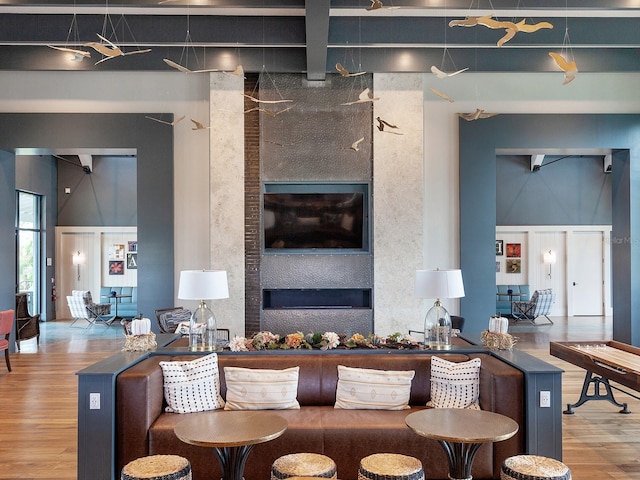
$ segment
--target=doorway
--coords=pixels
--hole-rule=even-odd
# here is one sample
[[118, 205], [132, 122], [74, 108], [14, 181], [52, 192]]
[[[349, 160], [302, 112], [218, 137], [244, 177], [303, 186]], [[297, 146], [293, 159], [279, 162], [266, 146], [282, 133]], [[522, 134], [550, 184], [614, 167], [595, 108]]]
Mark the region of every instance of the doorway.
[[[18, 269], [15, 256], [16, 166], [15, 151], [26, 144], [33, 149], [31, 154], [36, 155], [45, 148], [58, 149], [75, 145], [79, 148], [124, 148], [137, 150], [138, 165], [137, 190], [139, 248], [138, 257], [138, 309], [148, 314], [160, 305], [173, 301], [174, 295], [173, 136], [167, 133], [166, 125], [150, 121], [142, 114], [99, 114], [5, 113], [0, 115], [0, 179], [7, 188], [0, 189], [0, 239], [0, 251], [11, 252], [6, 259], [6, 268], [14, 273]], [[15, 274], [0, 279], [0, 304], [10, 308], [15, 304]], [[54, 277], [55, 265], [46, 266], [45, 280]], [[53, 310], [53, 305], [49, 304], [47, 308]]]
[[577, 316], [597, 316], [604, 315], [604, 240], [602, 232], [575, 232], [571, 237], [572, 249], [579, 260], [571, 263], [569, 272], [570, 280], [572, 315]]

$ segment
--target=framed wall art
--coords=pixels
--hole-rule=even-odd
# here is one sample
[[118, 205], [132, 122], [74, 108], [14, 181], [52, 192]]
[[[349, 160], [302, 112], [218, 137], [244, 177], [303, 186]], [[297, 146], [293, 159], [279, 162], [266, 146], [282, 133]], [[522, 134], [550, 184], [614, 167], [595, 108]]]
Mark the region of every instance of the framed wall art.
[[109, 261], [109, 275], [124, 275], [124, 261], [120, 260], [113, 260]]
[[516, 258], [520, 258], [521, 256], [521, 244], [519, 243], [507, 243], [506, 248], [506, 256], [509, 257]]
[[521, 260], [519, 259], [508, 259], [506, 262], [506, 273], [518, 274], [521, 273]]
[[503, 249], [504, 243], [504, 241], [502, 240], [496, 240], [496, 256], [502, 256], [504, 253]]
[[127, 263], [126, 265], [128, 270], [137, 269], [137, 253], [127, 253]]

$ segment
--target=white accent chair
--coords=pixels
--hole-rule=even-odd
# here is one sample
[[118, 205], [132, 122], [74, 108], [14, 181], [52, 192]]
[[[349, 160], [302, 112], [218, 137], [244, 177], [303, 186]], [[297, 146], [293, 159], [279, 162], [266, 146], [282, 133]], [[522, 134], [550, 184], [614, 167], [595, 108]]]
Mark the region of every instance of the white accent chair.
[[[111, 314], [111, 304], [97, 304], [93, 302], [90, 291], [73, 290], [71, 296], [66, 296], [67, 301], [71, 315], [74, 319], [70, 326], [72, 327], [79, 321], [84, 319], [87, 323], [86, 328], [92, 327], [98, 321]], [[106, 326], [109, 326], [104, 318]]]

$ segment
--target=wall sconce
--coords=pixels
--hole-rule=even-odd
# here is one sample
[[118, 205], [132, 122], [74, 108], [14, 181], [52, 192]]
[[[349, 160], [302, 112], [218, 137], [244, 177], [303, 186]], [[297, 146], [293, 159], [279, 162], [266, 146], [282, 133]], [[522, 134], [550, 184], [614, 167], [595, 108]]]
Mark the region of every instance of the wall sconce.
[[77, 266], [77, 280], [80, 281], [80, 265], [84, 264], [85, 262], [85, 255], [79, 251], [78, 251], [72, 255], [72, 261], [73, 265]]
[[556, 262], [556, 253], [551, 250], [544, 252], [543, 257], [544, 264], [550, 265], [549, 266], [548, 278], [551, 279], [552, 267]]

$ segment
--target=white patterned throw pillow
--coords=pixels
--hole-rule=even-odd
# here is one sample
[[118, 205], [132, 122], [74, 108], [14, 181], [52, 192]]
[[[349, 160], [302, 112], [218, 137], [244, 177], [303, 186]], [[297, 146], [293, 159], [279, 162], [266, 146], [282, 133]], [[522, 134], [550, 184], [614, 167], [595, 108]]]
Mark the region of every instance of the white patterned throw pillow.
[[338, 381], [334, 408], [351, 409], [401, 410], [410, 408], [408, 404], [410, 395], [411, 383], [416, 371], [392, 371], [357, 368], [338, 365]]
[[426, 405], [437, 408], [466, 408], [479, 410], [479, 378], [481, 362], [479, 358], [473, 359], [466, 362], [450, 362], [434, 355], [431, 360], [431, 399]]
[[225, 380], [227, 389], [226, 396], [225, 410], [253, 410], [276, 409], [300, 409], [297, 397], [299, 366], [279, 370], [265, 369], [253, 369], [237, 367], [224, 367]]
[[164, 384], [164, 393], [167, 404], [165, 411], [172, 413], [191, 413], [224, 408], [224, 401], [220, 394], [220, 386], [217, 354], [213, 353], [192, 361], [163, 361], [159, 362], [163, 372]]

